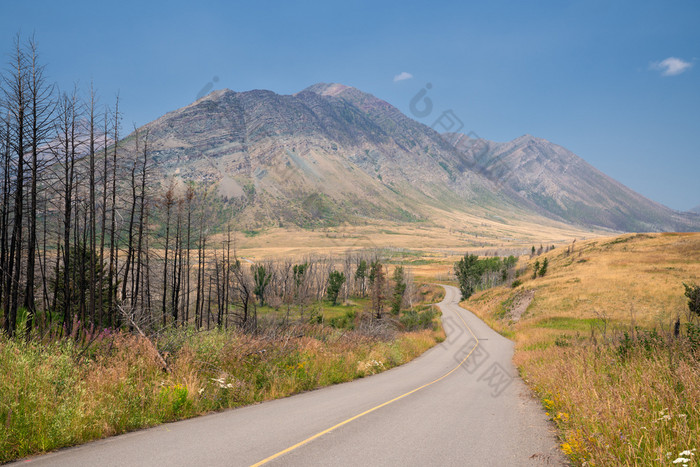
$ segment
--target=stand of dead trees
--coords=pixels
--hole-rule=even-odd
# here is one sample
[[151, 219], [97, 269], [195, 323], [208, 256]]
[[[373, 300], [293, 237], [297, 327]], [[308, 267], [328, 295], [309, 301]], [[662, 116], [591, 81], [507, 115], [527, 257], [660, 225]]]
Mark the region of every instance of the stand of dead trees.
[[118, 96], [110, 105], [103, 105], [92, 84], [85, 93], [76, 88], [63, 91], [48, 81], [35, 40], [16, 37], [10, 61], [0, 79], [0, 323], [6, 336], [75, 336], [88, 330], [122, 327], [140, 331], [187, 325], [203, 329], [234, 326], [251, 331], [258, 327], [258, 307], [265, 305], [285, 311], [287, 321], [292, 314], [304, 317], [312, 304], [325, 299], [330, 278], [334, 278], [333, 301], [347, 301], [350, 296], [371, 297], [373, 315], [381, 320], [388, 297], [397, 295], [389, 289], [388, 272], [374, 253], [347, 254], [344, 258], [308, 257], [303, 260], [255, 263], [236, 256], [235, 239], [230, 227], [224, 232], [210, 232], [207, 220], [213, 216], [208, 189], [166, 180], [152, 161], [148, 129], [136, 129], [124, 139]]

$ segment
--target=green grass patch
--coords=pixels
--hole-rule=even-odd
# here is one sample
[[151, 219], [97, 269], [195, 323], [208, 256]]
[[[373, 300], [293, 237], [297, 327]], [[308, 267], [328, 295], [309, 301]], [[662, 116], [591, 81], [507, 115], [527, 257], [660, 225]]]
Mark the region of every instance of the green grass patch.
[[590, 331], [591, 327], [599, 326], [603, 324], [601, 320], [596, 318], [583, 318], [585, 319], [566, 317], [550, 317], [537, 322], [534, 327], [559, 330], [584, 331]]
[[243, 230], [244, 235], [247, 237], [255, 237], [261, 234], [262, 232], [262, 230]]

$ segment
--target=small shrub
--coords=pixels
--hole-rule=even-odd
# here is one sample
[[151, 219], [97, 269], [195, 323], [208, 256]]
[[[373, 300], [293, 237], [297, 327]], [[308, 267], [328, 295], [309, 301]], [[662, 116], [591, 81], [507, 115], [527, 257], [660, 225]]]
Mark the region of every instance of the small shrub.
[[630, 356], [631, 353], [634, 346], [634, 342], [630, 337], [628, 332], [624, 331], [622, 338], [618, 344], [617, 349], [617, 353], [619, 357], [623, 360]]
[[413, 331], [423, 329], [431, 329], [434, 325], [433, 320], [436, 314], [431, 307], [427, 309], [419, 312], [415, 310], [409, 310], [403, 313], [399, 321], [404, 326], [407, 331]]
[[354, 329], [354, 324], [356, 316], [356, 311], [352, 310], [348, 310], [343, 316], [337, 317], [332, 317], [327, 323], [332, 327], [338, 329]]
[[159, 392], [159, 403], [163, 411], [163, 419], [175, 419], [179, 416], [183, 415], [184, 412], [192, 406], [187, 397], [188, 393], [187, 387], [180, 384], [178, 384], [171, 386], [163, 386]]
[[571, 346], [571, 337], [565, 334], [560, 334], [562, 335], [557, 336], [554, 342], [556, 346], [561, 347], [567, 347]]
[[696, 317], [700, 317], [700, 286], [693, 284], [690, 285], [683, 283], [685, 290], [685, 295], [688, 299], [688, 306], [690, 313]]

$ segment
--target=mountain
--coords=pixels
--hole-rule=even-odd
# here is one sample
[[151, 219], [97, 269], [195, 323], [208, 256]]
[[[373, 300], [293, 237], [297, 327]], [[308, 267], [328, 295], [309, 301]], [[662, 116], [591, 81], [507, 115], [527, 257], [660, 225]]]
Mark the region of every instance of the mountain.
[[[483, 148], [467, 147], [461, 138], [443, 135], [408, 117], [386, 102], [349, 86], [320, 83], [289, 96], [262, 90], [235, 92], [227, 89], [215, 91], [187, 106], [169, 113], [137, 130], [141, 134], [148, 133], [148, 148], [164, 182], [190, 183], [215, 189], [219, 196], [210, 199], [222, 219], [233, 217], [240, 228], [249, 229], [294, 225], [307, 228], [378, 221], [407, 222], [436, 222], [447, 217], [473, 234], [486, 225], [494, 235], [517, 235], [517, 223], [571, 230], [570, 225], [621, 230], [685, 230], [684, 217], [647, 200], [607, 177], [563, 148], [529, 136], [504, 144], [479, 141]], [[133, 133], [124, 144], [136, 139]]]
[[700, 205], [697, 206], [691, 209], [690, 210], [689, 212], [700, 214]]
[[604, 174], [567, 149], [543, 139], [525, 135], [507, 143], [498, 143], [481, 139], [476, 140], [460, 134], [445, 134], [445, 138], [464, 155], [470, 168], [503, 187], [503, 192], [516, 199], [523, 199], [534, 203], [541, 212], [546, 212], [549, 216], [579, 225], [600, 226], [623, 231], [691, 231], [700, 229], [700, 216], [677, 212], [644, 197]]
[[165, 177], [215, 186], [226, 208], [234, 213], [238, 223], [249, 228], [291, 224], [310, 227], [379, 219], [408, 222], [430, 219], [436, 208], [471, 211], [510, 212], [525, 218], [530, 214], [498, 191], [493, 183], [478, 173], [462, 170], [459, 153], [436, 132], [404, 115], [388, 103], [353, 88], [337, 84], [317, 84], [294, 95], [281, 95], [262, 90], [243, 92], [219, 90], [183, 108], [171, 112], [139, 129], [140, 133], [148, 133], [148, 144], [155, 164]]

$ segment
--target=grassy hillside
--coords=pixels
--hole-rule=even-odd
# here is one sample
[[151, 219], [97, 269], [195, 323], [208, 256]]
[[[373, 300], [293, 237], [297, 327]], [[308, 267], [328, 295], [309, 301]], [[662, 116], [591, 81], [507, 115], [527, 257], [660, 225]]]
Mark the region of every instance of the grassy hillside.
[[[470, 309], [485, 310], [492, 308], [495, 304], [529, 290], [534, 290], [534, 298], [520, 322], [509, 326], [516, 330], [532, 322], [539, 322], [551, 318], [571, 318], [576, 319], [607, 318], [615, 323], [628, 324], [634, 319], [635, 324], [644, 326], [663, 325], [667, 327], [678, 315], [684, 320], [687, 308], [682, 282], [700, 281], [700, 233], [665, 234], [629, 234], [617, 237], [596, 239], [563, 246], [528, 261], [529, 272], [521, 277], [523, 284], [512, 290], [502, 288], [489, 290], [475, 296], [469, 302]], [[547, 276], [532, 280], [532, 264], [537, 260], [541, 261], [548, 258], [549, 266]]]
[[[700, 282], [700, 233], [686, 234], [635, 234], [576, 243], [528, 260], [528, 270], [521, 278], [523, 284], [515, 288], [496, 288], [478, 293], [462, 304], [516, 342], [515, 362], [525, 379], [540, 395], [549, 415], [561, 430], [562, 448], [576, 465], [632, 465], [669, 464], [696, 465], [695, 449], [700, 448], [700, 342], [697, 324], [688, 326], [689, 315], [682, 282]], [[544, 277], [531, 278], [535, 260], [541, 263], [546, 256], [550, 265]], [[673, 325], [679, 317], [681, 322], [680, 337], [673, 337]]]

